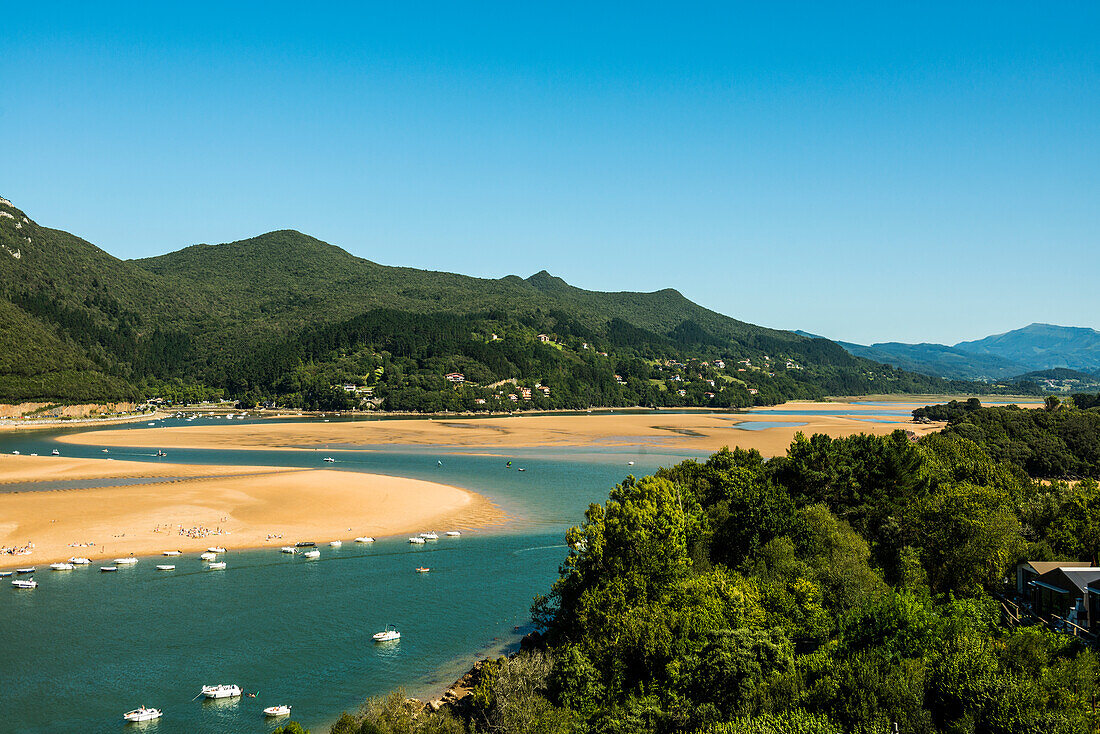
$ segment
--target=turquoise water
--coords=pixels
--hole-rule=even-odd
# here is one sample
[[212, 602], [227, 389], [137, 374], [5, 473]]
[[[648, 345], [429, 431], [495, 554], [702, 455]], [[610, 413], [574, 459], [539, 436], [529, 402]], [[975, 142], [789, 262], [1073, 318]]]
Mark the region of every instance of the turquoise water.
[[[5, 732], [107, 732], [134, 729], [162, 733], [266, 732], [278, 725], [263, 720], [261, 708], [285, 702], [293, 706], [293, 717], [320, 734], [344, 710], [354, 710], [364, 698], [404, 686], [411, 695], [436, 696], [477, 658], [513, 647], [526, 629], [532, 597], [547, 590], [565, 553], [563, 531], [581, 521], [587, 504], [605, 499], [609, 488], [628, 474], [644, 474], [681, 457], [633, 450], [493, 450], [498, 456], [479, 456], [454, 448], [382, 447], [372, 451], [251, 451], [171, 450], [167, 460], [175, 463], [304, 466], [373, 472], [441, 481], [481, 492], [518, 517], [502, 530], [473, 532], [418, 547], [399, 539], [381, 540], [372, 546], [349, 543], [338, 549], [321, 546], [321, 559], [310, 561], [269, 550], [227, 553], [225, 572], [206, 571], [194, 553], [173, 560], [175, 572], [155, 572], [156, 556], [113, 574], [100, 574], [95, 566], [68, 572], [38, 572], [39, 588], [29, 592], [0, 587], [0, 671], [4, 706], [0, 727]], [[104, 457], [98, 447], [55, 443], [56, 430], [0, 435], [0, 451], [48, 454], [54, 446], [67, 456]], [[203, 684], [236, 683], [258, 696], [213, 703], [191, 700]], [[162, 708], [166, 715], [156, 723], [125, 726], [121, 714], [142, 704]], [[154, 462], [156, 446], [109, 450], [114, 458]], [[376, 645], [370, 636], [392, 622], [403, 632], [400, 642]], [[336, 464], [320, 464], [322, 455], [337, 458]], [[426, 575], [413, 571], [422, 564], [433, 569]], [[18, 564], [0, 560], [4, 569]]]

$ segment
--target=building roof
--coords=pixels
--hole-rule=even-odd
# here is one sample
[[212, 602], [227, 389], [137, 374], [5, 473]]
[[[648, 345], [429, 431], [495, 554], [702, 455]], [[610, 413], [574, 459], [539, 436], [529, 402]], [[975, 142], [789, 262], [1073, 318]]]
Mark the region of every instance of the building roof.
[[1053, 589], [1062, 590], [1072, 586], [1083, 595], [1089, 584], [1100, 580], [1100, 568], [1081, 566], [1059, 566], [1040, 576], [1032, 582]]
[[1044, 561], [1026, 561], [1025, 564], [1031, 567], [1037, 574], [1041, 575], [1057, 568], [1072, 568], [1076, 569], [1089, 568], [1094, 567], [1091, 562]]

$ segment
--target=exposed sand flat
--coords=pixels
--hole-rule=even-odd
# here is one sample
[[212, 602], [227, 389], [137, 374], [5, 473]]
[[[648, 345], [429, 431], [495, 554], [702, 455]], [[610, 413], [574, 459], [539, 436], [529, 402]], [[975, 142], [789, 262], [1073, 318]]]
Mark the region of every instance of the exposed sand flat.
[[[169, 550], [199, 552], [214, 544], [236, 549], [284, 545], [307, 539], [319, 542], [337, 539], [348, 541], [360, 535], [382, 536], [436, 529], [463, 529], [501, 523], [507, 516], [484, 497], [468, 491], [428, 481], [342, 471], [281, 469], [248, 476], [206, 477], [158, 483], [88, 489], [0, 493], [0, 546], [22, 546], [31, 541], [36, 546], [30, 555], [0, 556], [0, 567], [45, 563], [77, 556], [99, 559], [130, 555], [147, 555]], [[180, 527], [222, 531], [191, 538], [178, 533]], [[240, 472], [240, 467], [218, 467], [225, 471]], [[72, 543], [95, 543], [82, 547], [71, 547]], [[183, 466], [170, 469], [177, 477]], [[211, 467], [190, 467], [208, 472]]]
[[97, 480], [115, 478], [131, 478], [184, 477], [189, 478], [257, 474], [268, 474], [296, 470], [288, 467], [236, 466], [214, 466], [77, 458], [54, 456], [0, 455], [0, 484], [46, 481], [77, 480]]
[[[907, 416], [883, 415], [884, 408], [873, 406], [848, 406], [826, 403], [788, 403], [782, 409], [826, 411], [853, 407], [869, 420], [825, 415], [798, 416], [746, 413], [674, 413], [658, 411], [635, 414], [548, 415], [471, 418], [407, 419], [330, 423], [310, 422], [196, 426], [118, 431], [110, 430], [68, 435], [59, 440], [96, 446], [156, 445], [171, 448], [298, 449], [349, 449], [390, 444], [479, 447], [484, 448], [578, 446], [639, 446], [710, 453], [726, 445], [756, 448], [769, 457], [784, 452], [797, 431], [843, 436], [860, 433], [884, 434], [900, 428], [922, 435], [943, 426], [913, 424]], [[737, 422], [791, 423], [752, 432], [734, 427]]]

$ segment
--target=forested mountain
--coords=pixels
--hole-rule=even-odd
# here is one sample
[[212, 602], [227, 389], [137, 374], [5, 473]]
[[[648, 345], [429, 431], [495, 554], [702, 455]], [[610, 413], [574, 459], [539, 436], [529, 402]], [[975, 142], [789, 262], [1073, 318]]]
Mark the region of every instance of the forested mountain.
[[1024, 374], [1053, 369], [1068, 369], [1091, 374], [1100, 371], [1100, 332], [1090, 328], [1068, 327], [1035, 323], [1023, 328], [973, 341], [960, 342], [952, 346], [928, 343], [912, 344], [893, 342], [863, 345], [841, 341], [837, 342], [853, 355], [930, 375], [953, 379], [1013, 381]]
[[153, 258], [124, 262], [77, 236], [40, 226], [5, 200], [0, 200], [0, 343], [15, 344], [0, 367], [0, 399], [97, 399], [158, 395], [181, 400], [217, 394], [253, 403], [271, 401], [295, 407], [335, 409], [363, 406], [412, 410], [588, 407], [594, 405], [753, 405], [832, 394], [969, 391], [974, 385], [949, 383], [855, 357], [833, 342], [752, 325], [703, 308], [670, 289], [649, 293], [606, 293], [578, 289], [544, 271], [525, 279], [515, 276], [490, 279], [377, 264], [296, 231], [284, 230], [222, 245], [198, 245]]

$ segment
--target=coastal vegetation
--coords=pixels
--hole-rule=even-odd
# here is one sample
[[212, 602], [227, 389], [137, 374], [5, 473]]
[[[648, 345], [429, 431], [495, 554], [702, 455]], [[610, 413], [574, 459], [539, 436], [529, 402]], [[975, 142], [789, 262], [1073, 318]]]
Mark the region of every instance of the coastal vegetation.
[[364, 409], [427, 412], [446, 410], [580, 409], [597, 406], [742, 407], [831, 394], [906, 393], [1039, 392], [1036, 384], [996, 387], [933, 378], [855, 357], [833, 342], [748, 324], [705, 309], [671, 289], [648, 293], [603, 293], [578, 289], [544, 271], [527, 278], [488, 279], [380, 265], [290, 229], [222, 245], [198, 245], [154, 258], [126, 262], [71, 234], [40, 226], [15, 207], [0, 202], [0, 348], [0, 400], [130, 400], [156, 396], [172, 402], [227, 398], [248, 406], [263, 404], [322, 410]]
[[[999, 598], [1013, 564], [1022, 559], [1094, 560], [1100, 549], [1100, 491], [1096, 481], [1037, 481], [1024, 465], [996, 458], [997, 434], [949, 430], [915, 440], [902, 430], [886, 436], [798, 436], [784, 455], [768, 460], [755, 451], [723, 449], [703, 462], [687, 461], [642, 478], [629, 477], [613, 489], [605, 503], [590, 505], [583, 524], [567, 533], [568, 555], [552, 588], [535, 602], [533, 616], [539, 630], [518, 654], [479, 665], [469, 695], [434, 712], [412, 705], [400, 694], [370, 702], [358, 716], [344, 715], [333, 734], [457, 731], [456, 715], [470, 732], [506, 732], [854, 734], [907, 733], [1064, 733], [1094, 731], [1100, 720], [1093, 704], [1100, 692], [1100, 657], [1076, 638], [1005, 616]], [[967, 416], [953, 425], [985, 427], [1001, 414], [1031, 415], [1035, 425], [1072, 410], [1006, 411], [956, 404], [945, 409]], [[1094, 434], [1087, 444], [1066, 444], [1075, 455], [1100, 446]]]

